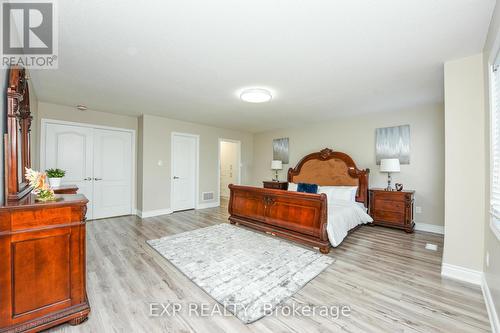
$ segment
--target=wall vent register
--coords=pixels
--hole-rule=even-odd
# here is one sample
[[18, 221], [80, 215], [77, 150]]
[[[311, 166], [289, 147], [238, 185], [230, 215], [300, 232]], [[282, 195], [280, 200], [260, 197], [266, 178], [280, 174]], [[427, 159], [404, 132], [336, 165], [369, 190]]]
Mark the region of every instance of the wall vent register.
[[205, 201], [213, 200], [214, 198], [214, 192], [203, 192], [202, 195], [202, 200]]

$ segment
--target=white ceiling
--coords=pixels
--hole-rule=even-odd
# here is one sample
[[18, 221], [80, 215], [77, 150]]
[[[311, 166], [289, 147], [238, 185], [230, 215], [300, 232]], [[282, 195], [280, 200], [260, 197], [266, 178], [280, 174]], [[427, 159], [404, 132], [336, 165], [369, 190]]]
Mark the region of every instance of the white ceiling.
[[[59, 1], [59, 70], [31, 71], [35, 90], [40, 100], [68, 105], [84, 104], [92, 109], [130, 115], [150, 114], [230, 128], [258, 131], [320, 121], [330, 118], [361, 113], [399, 110], [423, 104], [443, 102], [443, 61], [479, 53], [483, 46], [495, 0], [210, 0], [147, 1], [127, 0], [91, 0], [69, 1]], [[239, 89], [252, 86], [267, 87], [276, 93], [273, 101], [266, 104], [241, 103], [236, 93]]]

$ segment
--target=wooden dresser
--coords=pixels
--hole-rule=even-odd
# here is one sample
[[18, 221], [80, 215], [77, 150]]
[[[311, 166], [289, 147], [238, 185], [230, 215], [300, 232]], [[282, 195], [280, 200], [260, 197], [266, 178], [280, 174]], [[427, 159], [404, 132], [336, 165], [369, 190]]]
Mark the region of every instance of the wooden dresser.
[[[4, 171], [4, 196], [6, 204], [0, 205], [0, 332], [37, 332], [65, 322], [75, 325], [85, 321], [90, 311], [86, 293], [86, 278], [85, 217], [88, 200], [82, 195], [57, 194], [57, 201], [41, 202], [36, 200], [25, 174], [26, 168], [31, 168], [30, 130], [32, 117], [29, 99], [29, 79], [25, 69], [13, 65], [9, 70], [9, 79], [7, 91], [7, 132], [3, 137], [5, 166]], [[59, 193], [76, 193], [76, 187], [61, 188]]]
[[85, 217], [87, 200], [83, 195], [57, 195], [57, 202], [38, 202], [33, 195], [28, 195], [20, 200], [0, 206], [0, 332], [37, 332], [67, 321], [75, 326], [86, 319], [90, 311], [86, 293]]
[[383, 189], [369, 189], [369, 213], [374, 220], [373, 224], [378, 225], [402, 229], [409, 233], [414, 232], [414, 191], [387, 191]]
[[288, 182], [282, 181], [263, 181], [263, 187], [266, 188], [270, 189], [287, 190], [288, 188]]

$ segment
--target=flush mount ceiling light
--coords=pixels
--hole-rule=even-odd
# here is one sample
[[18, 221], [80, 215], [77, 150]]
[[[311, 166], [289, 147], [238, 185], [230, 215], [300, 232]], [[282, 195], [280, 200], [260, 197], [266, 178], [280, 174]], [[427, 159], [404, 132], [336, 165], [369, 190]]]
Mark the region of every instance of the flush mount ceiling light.
[[81, 111], [86, 111], [88, 109], [87, 106], [81, 104], [77, 104], [79, 105], [76, 105], [76, 108]]
[[245, 102], [254, 103], [263, 103], [271, 101], [272, 97], [273, 97], [270, 91], [266, 89], [260, 88], [249, 88], [251, 89], [246, 89], [242, 91], [240, 95], [240, 99]]

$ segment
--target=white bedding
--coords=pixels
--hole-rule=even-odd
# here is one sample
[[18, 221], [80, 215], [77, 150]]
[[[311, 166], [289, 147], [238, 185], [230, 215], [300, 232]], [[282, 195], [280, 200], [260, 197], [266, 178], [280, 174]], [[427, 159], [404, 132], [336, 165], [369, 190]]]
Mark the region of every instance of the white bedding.
[[328, 200], [327, 227], [327, 231], [330, 242], [333, 247], [337, 247], [347, 235], [349, 230], [361, 224], [371, 223], [374, 220], [366, 213], [366, 209], [363, 204], [357, 202], [337, 200]]
[[[329, 240], [333, 247], [337, 247], [344, 239], [350, 230], [359, 225], [373, 222], [373, 220], [367, 213], [367, 209], [363, 203], [355, 202], [356, 187], [348, 186], [327, 186], [325, 187], [320, 187], [318, 193], [325, 193], [327, 196], [327, 205], [328, 209], [327, 216], [327, 231]], [[346, 198], [351, 197], [351, 200], [340, 200], [338, 193], [332, 192], [332, 189], [337, 190], [347, 189], [346, 188], [354, 189], [352, 196], [347, 194]], [[289, 183], [288, 190], [291, 191], [297, 191], [297, 184]]]

